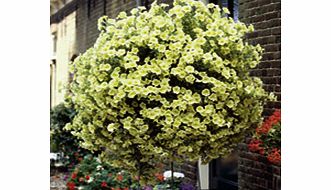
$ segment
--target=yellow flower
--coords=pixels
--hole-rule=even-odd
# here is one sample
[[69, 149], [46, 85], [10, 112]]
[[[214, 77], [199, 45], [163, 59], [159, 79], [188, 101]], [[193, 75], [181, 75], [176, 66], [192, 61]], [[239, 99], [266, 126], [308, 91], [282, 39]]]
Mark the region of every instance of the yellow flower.
[[107, 128], [108, 131], [111, 132], [115, 132], [113, 131], [117, 128], [116, 127], [114, 123], [110, 124], [109, 124]]
[[180, 87], [176, 86], [172, 88], [174, 93], [177, 94], [181, 93], [180, 92]]
[[201, 106], [199, 106], [196, 108], [197, 112], [202, 113], [204, 110], [205, 109]]
[[120, 12], [117, 18], [122, 19], [127, 17], [127, 14], [124, 12]]
[[189, 73], [193, 73], [194, 71], [194, 67], [192, 66], [186, 66], [185, 69], [185, 71]]
[[230, 14], [230, 12], [227, 8], [223, 7], [225, 8], [222, 8], [223, 12], [226, 14]]
[[208, 89], [204, 89], [203, 91], [202, 89], [202, 95], [207, 96], [211, 95], [210, 94], [210, 91]]
[[185, 77], [185, 79], [186, 81], [192, 84], [194, 83], [195, 77], [191, 74]]

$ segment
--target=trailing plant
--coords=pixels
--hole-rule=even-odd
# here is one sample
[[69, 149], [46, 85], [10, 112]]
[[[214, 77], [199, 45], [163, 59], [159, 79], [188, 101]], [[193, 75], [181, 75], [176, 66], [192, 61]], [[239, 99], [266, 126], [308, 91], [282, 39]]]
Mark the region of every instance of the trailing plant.
[[81, 145], [91, 150], [102, 150], [103, 159], [110, 160], [113, 165], [124, 168], [136, 175], [141, 176], [140, 181], [152, 180], [156, 162], [166, 160], [179, 162], [188, 160], [195, 161], [201, 158], [204, 164], [215, 158], [229, 154], [238, 142], [242, 141], [245, 134], [261, 122], [261, 115], [264, 103], [274, 97], [263, 91], [261, 79], [249, 75], [250, 69], [255, 68], [261, 59], [262, 49], [259, 45], [251, 45], [244, 41], [244, 35], [253, 31], [253, 27], [227, 17], [228, 10], [213, 4], [206, 5], [199, 1], [189, 0], [175, 0], [172, 8], [166, 8], [170, 5], [153, 3], [148, 12], [142, 7], [132, 9], [129, 15], [122, 11], [115, 20], [105, 17], [100, 18], [98, 27], [101, 32], [94, 46], [78, 57], [71, 66], [74, 78], [70, 86], [71, 94], [68, 98], [69, 105], [73, 104], [77, 114], [67, 128], [84, 141]]
[[273, 114], [266, 119], [262, 125], [256, 128], [256, 131], [248, 146], [250, 151], [257, 152], [261, 154], [261, 155], [265, 155], [270, 162], [276, 164], [280, 163], [281, 159], [281, 114], [280, 110], [276, 110]]

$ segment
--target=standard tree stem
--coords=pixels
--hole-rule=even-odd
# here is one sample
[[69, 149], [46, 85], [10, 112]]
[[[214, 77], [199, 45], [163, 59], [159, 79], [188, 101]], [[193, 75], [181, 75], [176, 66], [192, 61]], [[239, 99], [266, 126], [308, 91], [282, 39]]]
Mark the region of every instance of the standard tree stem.
[[173, 161], [171, 161], [171, 189], [174, 190], [175, 190], [174, 183], [174, 172]]
[[138, 190], [140, 190], [140, 182], [141, 170], [141, 166], [139, 162], [138, 178]]
[[137, 190], [140, 190], [140, 176], [138, 174], [138, 185]]

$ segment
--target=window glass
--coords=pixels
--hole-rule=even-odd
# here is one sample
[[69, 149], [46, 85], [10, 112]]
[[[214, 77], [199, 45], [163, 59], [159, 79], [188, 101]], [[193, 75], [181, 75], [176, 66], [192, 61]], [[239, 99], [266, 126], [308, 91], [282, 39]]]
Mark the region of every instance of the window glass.
[[238, 20], [238, 16], [239, 16], [238, 12], [239, 8], [239, 0], [209, 0], [209, 3], [212, 3], [220, 6], [221, 7], [225, 7], [229, 9], [230, 13], [230, 15], [229, 16], [233, 18], [236, 22]]

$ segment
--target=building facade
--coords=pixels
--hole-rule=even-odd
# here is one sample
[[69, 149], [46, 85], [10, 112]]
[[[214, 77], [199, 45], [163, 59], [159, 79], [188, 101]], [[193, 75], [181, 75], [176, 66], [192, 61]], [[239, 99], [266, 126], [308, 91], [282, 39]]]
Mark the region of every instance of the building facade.
[[[98, 36], [97, 23], [98, 18], [104, 15], [115, 18], [119, 12], [130, 10], [138, 5], [149, 7], [154, 0], [51, 0], [50, 32], [51, 38], [50, 79], [51, 93], [51, 97], [50, 101], [51, 107], [63, 102], [66, 91], [64, 87], [69, 81], [71, 77], [68, 68], [69, 63], [80, 54], [85, 52], [88, 48], [92, 47]], [[270, 103], [266, 105], [264, 115], [270, 115], [274, 109], [282, 107], [280, 103], [281, 97], [281, 71], [280, 34], [281, 30], [280, 19], [280, 0], [201, 0], [206, 3], [210, 2], [225, 7], [229, 9], [233, 18], [249, 24], [253, 24], [256, 30], [255, 32], [247, 36], [247, 40], [253, 44], [260, 44], [265, 50], [262, 61], [256, 69], [252, 70], [251, 74], [260, 77], [264, 83], [264, 88], [270, 92], [274, 92], [278, 99], [276, 103]], [[202, 165], [198, 163], [185, 164], [179, 167], [193, 183], [197, 183], [197, 175], [200, 178], [199, 185], [201, 189], [213, 189], [226, 190], [239, 189], [243, 190], [256, 189], [280, 189], [280, 170], [278, 175], [274, 176], [254, 178], [247, 168], [255, 166], [248, 166], [242, 161], [249, 159], [242, 157], [248, 154], [247, 148], [243, 143], [240, 149], [228, 159], [217, 159], [206, 165]], [[159, 2], [172, 4], [172, 0], [159, 0]]]
[[[259, 44], [265, 49], [264, 54], [260, 64], [251, 73], [252, 75], [260, 77], [264, 83], [264, 87], [267, 91], [275, 93], [277, 97], [277, 101], [266, 105], [264, 111], [264, 115], [271, 115], [274, 109], [281, 109], [281, 0], [240, 0], [239, 11], [239, 19], [245, 23], [254, 25], [255, 31], [247, 36], [248, 43]], [[259, 155], [248, 152], [246, 143], [241, 143], [238, 148], [239, 155], [238, 164], [238, 185], [240, 190], [281, 190], [281, 167], [278, 165], [270, 165], [266, 160]]]

